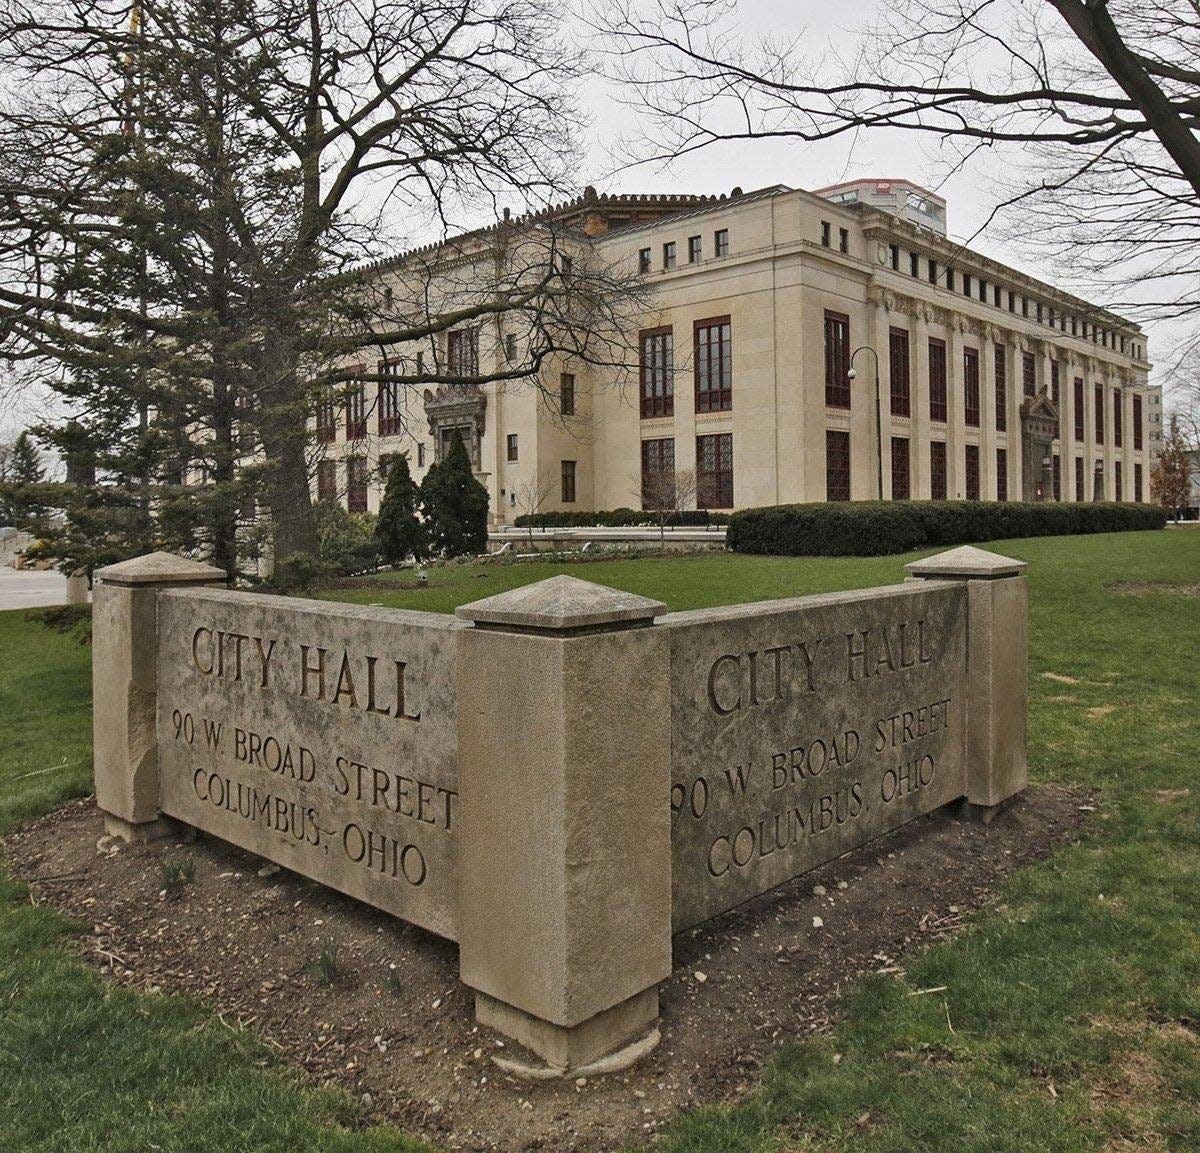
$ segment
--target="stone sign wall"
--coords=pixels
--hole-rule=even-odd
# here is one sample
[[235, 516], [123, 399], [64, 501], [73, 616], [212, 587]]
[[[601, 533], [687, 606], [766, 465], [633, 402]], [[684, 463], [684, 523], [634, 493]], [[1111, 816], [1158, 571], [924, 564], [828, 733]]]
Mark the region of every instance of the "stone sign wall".
[[164, 592], [159, 603], [157, 710], [162, 813], [215, 835], [446, 937], [457, 938], [457, 825], [459, 813], [455, 663], [460, 621], [434, 614], [397, 612], [224, 591]]
[[924, 582], [892, 588], [667, 615], [659, 623], [669, 634], [671, 654], [671, 705], [673, 924], [676, 931], [688, 928], [966, 793], [966, 586]]
[[515, 1039], [545, 1062], [535, 1075], [596, 1072], [654, 1047], [660, 981], [671, 973], [672, 936], [952, 800], [987, 814], [1025, 787], [1026, 593], [1022, 563], [967, 547], [911, 564], [905, 585], [673, 614], [655, 601], [561, 575], [458, 608], [456, 617], [229, 592], [219, 569], [162, 553], [134, 559], [98, 572], [92, 624], [96, 798], [110, 832], [137, 840], [198, 828], [459, 943], [460, 977], [474, 991], [477, 1020]]

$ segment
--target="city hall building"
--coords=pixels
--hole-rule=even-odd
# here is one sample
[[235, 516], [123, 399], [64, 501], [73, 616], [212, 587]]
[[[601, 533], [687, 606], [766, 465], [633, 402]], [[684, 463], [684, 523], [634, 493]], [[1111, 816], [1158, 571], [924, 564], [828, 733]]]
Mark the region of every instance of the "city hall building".
[[[541, 366], [540, 380], [415, 388], [363, 383], [321, 407], [315, 431], [322, 453], [313, 494], [364, 512], [377, 510], [390, 459], [405, 452], [418, 479], [460, 433], [490, 497], [493, 522], [508, 523], [522, 512], [640, 507], [648, 480], [676, 471], [692, 476], [698, 506], [723, 510], [780, 503], [864, 499], [1150, 500], [1149, 478], [1161, 436], [1161, 391], [1147, 384], [1148, 354], [1140, 326], [947, 239], [945, 201], [905, 180], [861, 180], [813, 192], [778, 186], [720, 197], [599, 195], [592, 189], [552, 214], [601, 260], [626, 268], [643, 288], [644, 313], [630, 322], [629, 347], [636, 363], [624, 384], [611, 372], [559, 357]], [[501, 372], [515, 340], [500, 316], [482, 326], [455, 328], [436, 337], [436, 360], [466, 374]], [[474, 235], [479, 253], [502, 240], [499, 224]], [[378, 265], [371, 276], [403, 276], [405, 256]]]

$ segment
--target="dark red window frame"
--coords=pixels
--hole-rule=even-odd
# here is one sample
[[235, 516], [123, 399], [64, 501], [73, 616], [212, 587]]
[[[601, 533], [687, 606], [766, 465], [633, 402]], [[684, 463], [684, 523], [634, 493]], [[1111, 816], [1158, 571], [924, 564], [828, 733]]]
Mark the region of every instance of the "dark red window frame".
[[642, 419], [673, 416], [673, 391], [674, 375], [673, 352], [673, 329], [670, 325], [641, 330], [639, 334], [640, 362], [639, 368], [640, 414]]
[[645, 439], [641, 443], [641, 461], [642, 505], [646, 507], [646, 490], [652, 479], [667, 473], [674, 479], [675, 473], [675, 441], [673, 437]]
[[947, 446], [945, 441], [930, 441], [930, 470], [931, 500], [945, 500], [947, 496]]
[[892, 436], [891, 441], [891, 479], [893, 500], [907, 500], [911, 498], [911, 458], [909, 438]]
[[850, 455], [850, 433], [845, 430], [831, 430], [826, 430], [826, 501], [847, 501], [851, 500]]
[[978, 444], [968, 444], [964, 446], [965, 484], [965, 496], [967, 500], [976, 501], [980, 500], [980, 449]]
[[889, 332], [889, 370], [890, 410], [893, 415], [908, 417], [911, 413], [911, 392], [909, 334], [905, 329], [892, 327]]
[[333, 460], [323, 460], [318, 463], [317, 470], [317, 497], [318, 501], [337, 500], [337, 462]]
[[733, 438], [731, 433], [697, 435], [696, 439], [697, 507], [722, 509], [734, 507]]
[[1008, 501], [1007, 452], [1006, 448], [996, 448], [996, 485], [998, 501]]
[[997, 344], [994, 348], [995, 408], [995, 430], [1000, 431], [1007, 431], [1007, 407], [1006, 350], [1003, 345]]
[[[361, 380], [350, 380], [345, 395], [345, 427], [347, 440], [356, 440], [367, 436], [366, 382]], [[358, 372], [363, 371], [363, 366], [355, 366], [349, 371]]]
[[1075, 441], [1083, 441], [1085, 437], [1085, 404], [1084, 381], [1082, 377], [1075, 377], [1073, 384], [1074, 401], [1073, 432]]
[[732, 409], [732, 372], [731, 317], [727, 315], [694, 321], [693, 329], [695, 412], [728, 411]]
[[347, 510], [352, 513], [363, 513], [367, 512], [369, 483], [367, 459], [364, 455], [346, 457], [347, 475]]
[[929, 420], [947, 421], [947, 353], [945, 341], [937, 338], [929, 338]]
[[850, 366], [850, 323], [847, 314], [826, 310], [824, 314], [825, 398], [826, 407], [847, 409], [851, 408], [851, 389], [848, 377]]
[[1133, 446], [1135, 450], [1143, 450], [1143, 407], [1141, 395], [1135, 393], [1133, 397], [1133, 433], [1134, 441]]
[[1023, 353], [1023, 388], [1025, 397], [1032, 397], [1036, 395], [1036, 364], [1035, 357], [1030, 353]]
[[980, 424], [980, 379], [978, 350], [971, 348], [965, 348], [963, 362], [964, 392], [964, 421], [967, 426], [978, 428]]
[[1103, 384], [1095, 383], [1094, 388], [1095, 443], [1100, 446], [1105, 440], [1105, 390]]
[[400, 364], [381, 360], [377, 368], [382, 378], [378, 386], [378, 435], [383, 436], [392, 436], [399, 435], [403, 429], [400, 400], [401, 384], [392, 378], [400, 374]]

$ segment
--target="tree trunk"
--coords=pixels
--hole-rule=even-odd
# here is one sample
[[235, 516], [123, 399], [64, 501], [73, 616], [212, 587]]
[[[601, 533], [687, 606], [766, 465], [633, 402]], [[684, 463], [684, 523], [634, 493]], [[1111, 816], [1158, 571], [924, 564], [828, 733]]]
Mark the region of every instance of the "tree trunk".
[[279, 383], [265, 387], [260, 392], [261, 400], [260, 432], [266, 461], [263, 481], [265, 500], [271, 516], [274, 563], [278, 565], [293, 556], [300, 555], [316, 558], [319, 553], [318, 534], [309, 483], [307, 413], [295, 372], [284, 374]]

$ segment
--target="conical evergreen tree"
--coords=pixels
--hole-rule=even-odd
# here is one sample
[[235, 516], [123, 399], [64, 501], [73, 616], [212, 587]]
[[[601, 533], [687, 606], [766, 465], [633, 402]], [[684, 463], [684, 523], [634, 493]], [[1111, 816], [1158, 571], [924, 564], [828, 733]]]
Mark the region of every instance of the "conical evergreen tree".
[[45, 470], [39, 453], [28, 431], [23, 431], [13, 443], [8, 478], [11, 483], [22, 485], [39, 484], [45, 479]]
[[475, 478], [468, 454], [460, 434], [456, 431], [449, 451], [441, 462], [430, 469], [421, 485], [421, 499], [431, 553], [448, 557], [485, 552], [487, 540], [488, 492]]
[[419, 516], [420, 490], [411, 475], [407, 454], [401, 454], [391, 467], [375, 527], [382, 559], [389, 564], [400, 564], [410, 556], [420, 559], [425, 553], [425, 531]]

